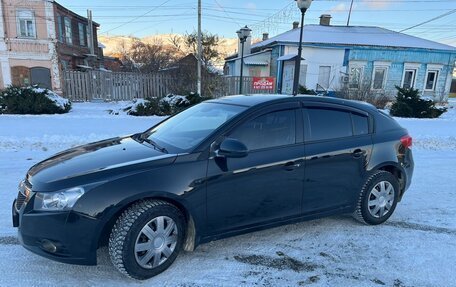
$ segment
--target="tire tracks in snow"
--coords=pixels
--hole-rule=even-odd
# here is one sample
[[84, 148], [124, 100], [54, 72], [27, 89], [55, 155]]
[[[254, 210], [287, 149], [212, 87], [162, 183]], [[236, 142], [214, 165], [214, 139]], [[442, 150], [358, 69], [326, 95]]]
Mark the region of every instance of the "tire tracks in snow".
[[0, 245], [19, 245], [19, 242], [16, 236], [4, 236], [0, 237]]
[[389, 221], [386, 222], [382, 224], [384, 225], [394, 227], [402, 229], [409, 229], [418, 231], [431, 232], [439, 234], [456, 235], [456, 230], [442, 227], [437, 227], [426, 225], [414, 223], [395, 221], [387, 222]]

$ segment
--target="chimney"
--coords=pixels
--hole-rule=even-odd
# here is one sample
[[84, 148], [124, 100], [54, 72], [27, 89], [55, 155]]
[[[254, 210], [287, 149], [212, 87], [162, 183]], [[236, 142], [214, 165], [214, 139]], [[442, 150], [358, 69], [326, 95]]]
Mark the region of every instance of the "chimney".
[[295, 29], [299, 28], [299, 23], [300, 22], [296, 21], [294, 22], [293, 23], [293, 29]]
[[269, 39], [269, 33], [263, 33], [263, 37], [262, 40], [264, 41]]
[[331, 15], [327, 14], [324, 14], [320, 16], [320, 25], [325, 26], [330, 26], [331, 18], [332, 18]]

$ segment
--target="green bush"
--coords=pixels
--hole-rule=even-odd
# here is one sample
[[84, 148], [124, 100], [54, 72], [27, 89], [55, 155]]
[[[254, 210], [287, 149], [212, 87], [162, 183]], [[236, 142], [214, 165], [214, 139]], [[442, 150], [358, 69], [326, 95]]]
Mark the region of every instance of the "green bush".
[[299, 85], [298, 92], [299, 94], [306, 95], [317, 95], [316, 91], [314, 90], [310, 90], [305, 87], [306, 86]]
[[422, 99], [419, 95], [419, 90], [411, 88], [410, 89], [402, 88], [396, 86], [398, 93], [396, 98], [396, 102], [392, 105], [390, 113], [393, 116], [399, 117], [414, 118], [437, 118], [448, 110], [445, 108], [437, 108], [432, 100], [426, 99]]
[[186, 96], [178, 96], [170, 94], [165, 97], [161, 99], [157, 98], [148, 98], [142, 102], [136, 105], [136, 107], [130, 110], [129, 114], [136, 116], [150, 116], [154, 115], [161, 116], [166, 116], [174, 114], [179, 112], [189, 107], [197, 104], [209, 99], [209, 98], [202, 97], [195, 93], [191, 93]]
[[0, 92], [0, 114], [60, 114], [69, 112], [71, 108], [71, 103], [67, 100], [48, 90], [31, 87], [17, 87], [11, 86]]

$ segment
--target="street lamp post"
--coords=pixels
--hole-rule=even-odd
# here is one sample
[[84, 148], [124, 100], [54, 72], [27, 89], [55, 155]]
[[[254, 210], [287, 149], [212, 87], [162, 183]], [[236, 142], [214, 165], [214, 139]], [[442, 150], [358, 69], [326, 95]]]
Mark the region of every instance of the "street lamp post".
[[244, 56], [244, 45], [248, 37], [250, 37], [251, 29], [250, 29], [246, 26], [237, 31], [237, 32], [241, 45], [241, 58], [240, 75], [240, 79], [239, 94], [242, 94], [243, 86], [243, 76]]
[[295, 70], [293, 88], [293, 94], [295, 97], [298, 93], [300, 70], [302, 55], [302, 41], [303, 37], [304, 19], [305, 14], [307, 10], [310, 6], [312, 2], [312, 0], [296, 0], [297, 4], [297, 6], [301, 11], [301, 22], [300, 35], [298, 53], [296, 60], [295, 66]]

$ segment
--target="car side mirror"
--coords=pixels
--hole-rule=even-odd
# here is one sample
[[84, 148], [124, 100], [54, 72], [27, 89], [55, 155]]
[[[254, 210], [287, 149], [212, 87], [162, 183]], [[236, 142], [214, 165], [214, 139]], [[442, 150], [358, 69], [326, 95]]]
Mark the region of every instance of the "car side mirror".
[[218, 157], [237, 158], [241, 158], [247, 156], [248, 152], [248, 150], [245, 144], [244, 144], [240, 141], [236, 139], [230, 138], [225, 138], [221, 143], [219, 148], [216, 152], [216, 156]]

